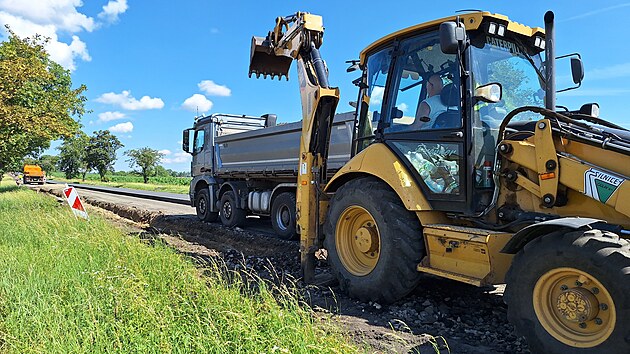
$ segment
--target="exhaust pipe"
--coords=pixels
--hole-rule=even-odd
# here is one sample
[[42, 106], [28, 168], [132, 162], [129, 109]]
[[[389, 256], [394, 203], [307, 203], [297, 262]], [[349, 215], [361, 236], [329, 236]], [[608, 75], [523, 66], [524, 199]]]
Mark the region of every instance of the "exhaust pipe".
[[555, 68], [555, 38], [554, 17], [554, 13], [551, 11], [547, 11], [544, 17], [545, 27], [545, 75], [546, 85], [545, 106], [547, 109], [555, 112], [556, 108], [556, 88], [555, 75], [556, 77]]

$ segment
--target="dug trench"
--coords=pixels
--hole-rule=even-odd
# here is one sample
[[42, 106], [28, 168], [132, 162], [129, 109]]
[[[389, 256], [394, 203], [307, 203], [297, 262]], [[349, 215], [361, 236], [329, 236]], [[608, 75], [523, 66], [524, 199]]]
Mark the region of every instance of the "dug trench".
[[[507, 310], [502, 298], [503, 287], [479, 288], [456, 282], [426, 275], [416, 290], [406, 298], [390, 305], [360, 302], [343, 295], [335, 284], [328, 287], [307, 285], [299, 281], [299, 242], [279, 240], [268, 233], [238, 229], [228, 229], [217, 223], [203, 223], [193, 215], [172, 215], [128, 205], [113, 203], [84, 195], [83, 200], [91, 206], [92, 211], [101, 214], [130, 234], [149, 239], [159, 238], [179, 252], [192, 258], [200, 267], [212, 260], [222, 260], [231, 271], [246, 268], [263, 279], [278, 282], [286, 281], [297, 284], [306, 302], [318, 316], [329, 318], [338, 323], [352, 340], [361, 346], [367, 345], [370, 352], [427, 353], [529, 353], [525, 340], [517, 335], [507, 320]], [[44, 186], [35, 189], [61, 197], [61, 189]], [[317, 273], [324, 275], [328, 274], [326, 262], [319, 262]]]

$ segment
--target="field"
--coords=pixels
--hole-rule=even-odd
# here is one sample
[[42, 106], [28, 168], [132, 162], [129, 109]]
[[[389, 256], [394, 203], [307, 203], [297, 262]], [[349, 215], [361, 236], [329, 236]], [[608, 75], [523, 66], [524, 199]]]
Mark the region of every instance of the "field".
[[157, 241], [146, 242], [136, 235], [125, 234], [94, 213], [89, 222], [75, 219], [65, 203], [59, 203], [52, 198], [18, 187], [0, 187], [0, 352], [21, 353], [32, 352], [184, 352], [241, 353], [340, 353], [357, 352], [330, 322], [315, 317], [310, 309], [303, 306], [293, 290], [285, 287], [278, 288], [261, 281], [246, 284], [237, 273], [228, 272], [219, 264], [210, 263], [203, 269], [196, 268], [188, 259]]
[[82, 182], [81, 178], [69, 179], [65, 179], [63, 173], [52, 173], [53, 180], [58, 181], [72, 183], [96, 185], [121, 188], [126, 188], [153, 191], [168, 192], [172, 193], [187, 194], [189, 189], [189, 185], [191, 178], [183, 177], [149, 177], [149, 183], [144, 184], [142, 176], [124, 175], [107, 175], [109, 182], [101, 182], [98, 174], [91, 173], [86, 175], [86, 180]]

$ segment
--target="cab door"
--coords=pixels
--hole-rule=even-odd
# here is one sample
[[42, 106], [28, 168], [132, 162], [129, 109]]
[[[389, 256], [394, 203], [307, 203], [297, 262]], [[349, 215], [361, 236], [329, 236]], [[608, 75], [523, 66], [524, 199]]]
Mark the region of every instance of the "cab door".
[[469, 208], [467, 201], [467, 175], [465, 121], [462, 114], [461, 89], [458, 61], [455, 55], [445, 54], [441, 52], [437, 30], [402, 40], [395, 46], [392, 69], [389, 76], [379, 124], [384, 142], [405, 164], [423, 190], [425, 195], [435, 210], [454, 212], [466, 212]]

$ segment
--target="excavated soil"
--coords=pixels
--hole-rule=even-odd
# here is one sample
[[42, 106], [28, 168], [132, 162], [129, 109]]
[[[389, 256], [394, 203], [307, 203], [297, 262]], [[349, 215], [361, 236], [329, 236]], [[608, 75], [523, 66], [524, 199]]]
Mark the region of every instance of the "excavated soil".
[[[354, 341], [361, 345], [367, 344], [375, 352], [424, 353], [529, 353], [524, 340], [515, 334], [513, 327], [507, 322], [506, 307], [502, 298], [503, 287], [479, 288], [448, 280], [426, 275], [416, 290], [409, 297], [390, 305], [360, 302], [344, 296], [332, 281], [326, 286], [307, 286], [297, 281], [306, 300], [319, 315], [331, 318], [340, 324]], [[245, 267], [262, 278], [277, 281], [299, 278], [299, 244], [295, 241], [284, 241], [265, 233], [239, 229], [229, 229], [217, 223], [203, 223], [192, 215], [168, 215], [131, 206], [111, 203], [84, 196], [82, 200], [99, 209], [94, 210], [110, 219], [129, 232], [148, 239], [159, 238], [180, 252], [192, 258], [202, 265], [211, 259], [222, 259], [229, 269], [239, 270]], [[318, 277], [326, 278], [329, 274], [326, 262], [320, 262], [317, 272]], [[61, 190], [43, 187], [39, 190], [61, 197]]]

